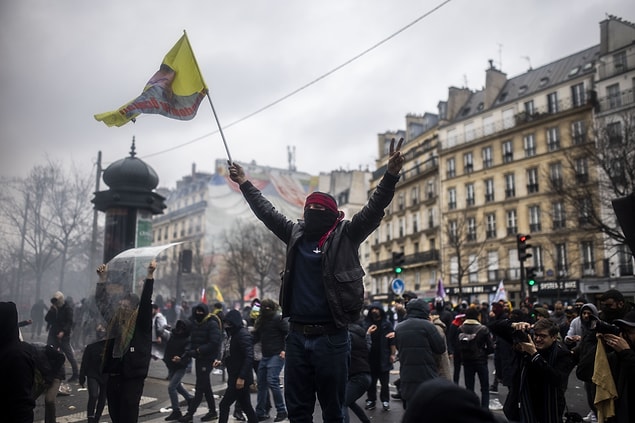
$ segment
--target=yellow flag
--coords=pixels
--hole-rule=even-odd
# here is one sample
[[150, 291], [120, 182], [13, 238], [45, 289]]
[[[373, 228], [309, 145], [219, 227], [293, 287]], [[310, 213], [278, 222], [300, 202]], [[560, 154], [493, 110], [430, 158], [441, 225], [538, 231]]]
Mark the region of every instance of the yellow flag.
[[200, 72], [186, 33], [179, 40], [164, 58], [160, 68], [148, 82], [140, 96], [114, 111], [94, 115], [96, 121], [102, 121], [108, 126], [121, 126], [136, 118], [141, 113], [160, 114], [177, 120], [191, 120], [196, 114], [200, 103], [207, 93], [207, 87]]

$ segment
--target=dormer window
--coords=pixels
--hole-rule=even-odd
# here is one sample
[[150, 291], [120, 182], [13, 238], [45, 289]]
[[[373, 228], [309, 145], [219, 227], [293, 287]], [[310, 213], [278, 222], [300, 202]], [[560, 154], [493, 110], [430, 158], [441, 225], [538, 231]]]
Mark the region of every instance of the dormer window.
[[579, 72], [580, 68], [580, 66], [577, 66], [570, 70], [570, 71], [568, 75], [570, 77], [574, 76]]
[[549, 78], [548, 77], [544, 77], [540, 79], [540, 86], [545, 86], [549, 82]]

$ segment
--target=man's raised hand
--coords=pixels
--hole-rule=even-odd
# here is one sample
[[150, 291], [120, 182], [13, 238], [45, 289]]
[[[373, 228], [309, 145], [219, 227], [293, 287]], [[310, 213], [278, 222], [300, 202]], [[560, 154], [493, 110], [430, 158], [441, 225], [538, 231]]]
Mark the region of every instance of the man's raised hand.
[[228, 160], [228, 167], [230, 178], [233, 181], [239, 184], [239, 185], [245, 182], [246, 180], [244, 169], [241, 166], [234, 162], [229, 162]]
[[404, 138], [401, 138], [395, 148], [395, 141], [394, 137], [391, 141], [389, 159], [387, 167], [387, 172], [394, 176], [398, 176], [403, 166], [405, 159], [400, 150], [404, 142]]

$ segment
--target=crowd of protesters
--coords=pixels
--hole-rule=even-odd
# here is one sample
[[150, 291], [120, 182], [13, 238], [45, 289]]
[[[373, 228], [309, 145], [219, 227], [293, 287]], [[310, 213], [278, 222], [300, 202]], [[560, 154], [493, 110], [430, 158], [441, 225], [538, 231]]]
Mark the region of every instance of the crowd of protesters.
[[[527, 300], [516, 308], [509, 301], [475, 304], [462, 303], [455, 307], [441, 301], [426, 301], [409, 291], [389, 305], [374, 302], [366, 305], [358, 322], [350, 325], [351, 359], [346, 395], [344, 418], [348, 423], [353, 415], [363, 422], [371, 421], [368, 413], [381, 403], [381, 412], [390, 412], [391, 403], [399, 400], [405, 411], [403, 421], [416, 421], [419, 412], [432, 413], [444, 403], [440, 396], [453, 395], [464, 400], [460, 405], [454, 402], [444, 412], [448, 422], [454, 413], [461, 422], [461, 413], [470, 408], [471, 421], [488, 422], [516, 421], [561, 422], [564, 415], [572, 415], [566, 403], [567, 385], [571, 371], [583, 383], [588, 409], [582, 421], [635, 422], [635, 309], [620, 291], [612, 289], [593, 300], [581, 297], [570, 303], [559, 301], [548, 303]], [[147, 305], [148, 335], [141, 335], [141, 326], [135, 326], [137, 335], [149, 340], [148, 358], [127, 358], [132, 367], [125, 376], [125, 350], [120, 345], [118, 357], [104, 360], [103, 353], [108, 344], [111, 357], [118, 340], [129, 345], [135, 342], [122, 328], [116, 329], [100, 322], [86, 338], [91, 341], [76, 361], [72, 344], [74, 330], [81, 331], [73, 322], [73, 308], [89, 314], [90, 302], [84, 300], [74, 308], [61, 292], [56, 292], [48, 308], [39, 301], [33, 307], [30, 320], [48, 322], [48, 351], [19, 347], [13, 334], [3, 349], [21, 357], [25, 366], [41, 373], [35, 362], [48, 354], [54, 361], [32, 400], [19, 400], [22, 410], [16, 410], [16, 416], [30, 416], [38, 394], [46, 392], [45, 421], [55, 422], [55, 395], [65, 376], [64, 363], [70, 365], [71, 377], [67, 382], [77, 382], [89, 390], [87, 413], [89, 422], [98, 423], [107, 402], [112, 421], [133, 421], [139, 407], [132, 403], [141, 395], [149, 356], [165, 361], [169, 381], [166, 397], [173, 408], [165, 421], [191, 422], [201, 400], [207, 400], [208, 413], [198, 417], [201, 421], [220, 420], [227, 421], [231, 404], [237, 402], [233, 418], [242, 421], [282, 421], [288, 419], [285, 397], [288, 393], [280, 377], [285, 365], [285, 342], [289, 327], [277, 303], [272, 299], [255, 300], [240, 312], [225, 315], [222, 304], [211, 308], [204, 304], [181, 304], [173, 322], [172, 305]], [[210, 371], [219, 366], [230, 372], [229, 386], [217, 410], [210, 382]], [[140, 299], [129, 298], [117, 318], [138, 320]], [[501, 385], [507, 389], [502, 415], [490, 411], [490, 393], [498, 393]], [[195, 366], [197, 399], [182, 383], [184, 373]], [[398, 393], [389, 396], [389, 372], [398, 361], [400, 372], [395, 384]], [[256, 404], [251, 404], [249, 391], [258, 393]], [[36, 392], [36, 376], [26, 382]], [[150, 287], [142, 298], [149, 304], [151, 292]], [[32, 325], [32, 334], [38, 338], [39, 325]], [[429, 401], [432, 408], [422, 410], [422, 401]], [[181, 412], [179, 394], [185, 401], [185, 412]], [[269, 415], [273, 401], [276, 413], [274, 420]], [[488, 360], [493, 360], [495, 372], [490, 374]], [[161, 357], [154, 356], [160, 345]], [[462, 371], [464, 385], [459, 387]]]

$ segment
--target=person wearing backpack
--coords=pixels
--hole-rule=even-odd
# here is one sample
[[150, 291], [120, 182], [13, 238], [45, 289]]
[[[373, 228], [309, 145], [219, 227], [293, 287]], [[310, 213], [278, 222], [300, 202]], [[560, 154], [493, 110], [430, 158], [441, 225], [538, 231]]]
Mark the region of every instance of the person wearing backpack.
[[488, 328], [480, 323], [478, 319], [479, 311], [475, 308], [471, 307], [466, 310], [464, 323], [459, 327], [458, 340], [458, 345], [461, 351], [461, 355], [463, 364], [465, 385], [468, 390], [474, 392], [475, 386], [475, 375], [478, 375], [481, 389], [481, 406], [487, 410], [489, 407], [489, 382], [488, 355], [494, 352], [494, 345]]

